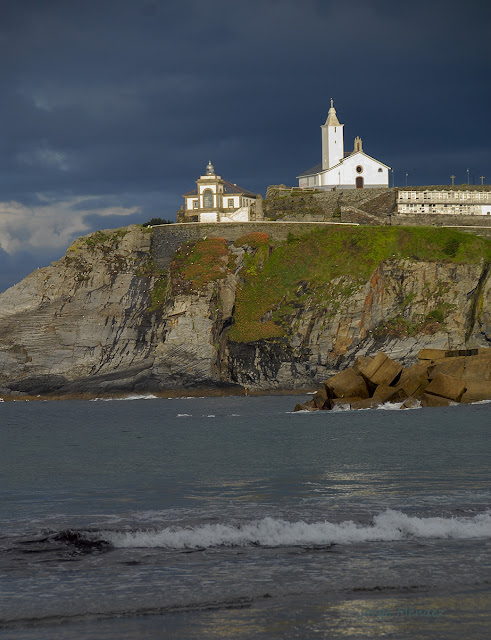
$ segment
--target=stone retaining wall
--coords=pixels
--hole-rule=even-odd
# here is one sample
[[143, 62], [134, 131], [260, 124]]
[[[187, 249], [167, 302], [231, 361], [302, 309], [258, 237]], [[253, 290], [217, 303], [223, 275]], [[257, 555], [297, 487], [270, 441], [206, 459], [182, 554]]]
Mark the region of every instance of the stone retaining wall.
[[294, 220], [305, 221], [328, 220], [345, 209], [362, 209], [382, 219], [394, 210], [396, 200], [396, 191], [385, 188], [338, 190], [330, 190], [304, 191], [297, 189], [291, 189], [281, 186], [269, 186], [264, 203], [264, 215], [271, 220]]
[[[401, 187], [392, 188], [322, 191], [293, 189], [280, 185], [271, 185], [268, 189], [264, 207], [265, 216], [271, 219], [285, 222], [290, 220], [307, 221], [335, 220], [361, 224], [387, 224], [409, 226], [439, 226], [476, 227], [476, 233], [489, 236], [491, 232], [491, 216], [430, 214], [409, 214], [397, 213], [396, 207], [398, 192], [405, 189]], [[408, 187], [407, 190], [452, 190], [463, 189], [463, 187], [434, 186], [430, 187]], [[467, 190], [491, 189], [489, 185], [466, 187]], [[477, 228], [483, 228], [482, 232]]]
[[483, 216], [462, 215], [428, 214], [408, 214], [396, 213], [391, 216], [391, 225], [414, 226], [466, 226], [491, 227], [491, 217]]
[[155, 262], [160, 269], [165, 269], [169, 266], [172, 256], [181, 245], [190, 240], [197, 240], [204, 237], [221, 237], [229, 241], [233, 241], [243, 235], [256, 231], [267, 233], [275, 241], [282, 241], [286, 240], [290, 232], [299, 235], [310, 233], [314, 228], [329, 225], [339, 225], [343, 223], [315, 222], [264, 222], [257, 221], [253, 222], [209, 224], [205, 223], [184, 223], [168, 225], [153, 226], [153, 253]]
[[454, 227], [461, 231], [471, 232], [486, 237], [491, 237], [491, 218], [483, 216], [450, 215], [438, 214], [402, 214], [398, 213], [390, 216], [390, 224], [400, 226], [413, 226]]

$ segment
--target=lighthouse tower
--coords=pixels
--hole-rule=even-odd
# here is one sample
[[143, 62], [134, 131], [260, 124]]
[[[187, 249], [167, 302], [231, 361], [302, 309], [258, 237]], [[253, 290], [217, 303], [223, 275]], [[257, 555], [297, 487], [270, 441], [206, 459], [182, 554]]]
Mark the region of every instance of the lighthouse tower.
[[333, 99], [331, 99], [331, 104], [325, 124], [321, 126], [322, 134], [322, 170], [329, 169], [344, 159], [344, 134], [343, 129], [344, 125], [339, 123], [333, 103]]

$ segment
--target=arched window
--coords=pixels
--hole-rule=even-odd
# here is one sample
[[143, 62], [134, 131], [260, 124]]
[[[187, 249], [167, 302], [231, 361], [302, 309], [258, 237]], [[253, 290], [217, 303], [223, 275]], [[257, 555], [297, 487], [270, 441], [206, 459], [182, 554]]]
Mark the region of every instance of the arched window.
[[212, 190], [208, 189], [206, 189], [203, 193], [203, 204], [204, 208], [213, 208], [213, 194]]

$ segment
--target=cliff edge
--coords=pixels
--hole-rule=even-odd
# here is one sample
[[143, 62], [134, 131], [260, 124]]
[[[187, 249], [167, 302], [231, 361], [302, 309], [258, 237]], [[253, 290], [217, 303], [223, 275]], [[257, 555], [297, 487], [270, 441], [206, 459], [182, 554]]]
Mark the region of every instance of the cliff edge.
[[286, 241], [275, 241], [259, 230], [229, 240], [215, 237], [188, 241], [181, 246], [166, 269], [159, 269], [153, 256], [166, 231], [134, 227], [98, 232], [75, 241], [61, 260], [35, 272], [0, 295], [0, 393], [45, 393], [146, 391], [194, 387], [247, 387], [251, 389], [311, 388], [342, 367], [351, 365], [359, 355], [372, 355], [381, 349], [406, 364], [412, 364], [421, 348], [457, 349], [489, 346], [491, 339], [490, 240], [448, 229], [423, 228], [326, 226], [298, 236], [291, 232]]

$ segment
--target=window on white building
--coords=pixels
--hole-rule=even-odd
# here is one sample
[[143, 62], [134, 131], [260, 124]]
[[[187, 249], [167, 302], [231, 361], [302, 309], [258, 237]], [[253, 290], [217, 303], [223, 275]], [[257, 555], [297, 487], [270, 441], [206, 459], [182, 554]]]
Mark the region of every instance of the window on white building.
[[197, 200], [193, 201], [193, 208], [196, 209], [198, 208], [198, 204], [199, 204]]
[[229, 208], [233, 208], [234, 206], [234, 199], [228, 199], [228, 206]]
[[213, 193], [210, 189], [206, 189], [203, 193], [203, 204], [204, 208], [213, 208]]

